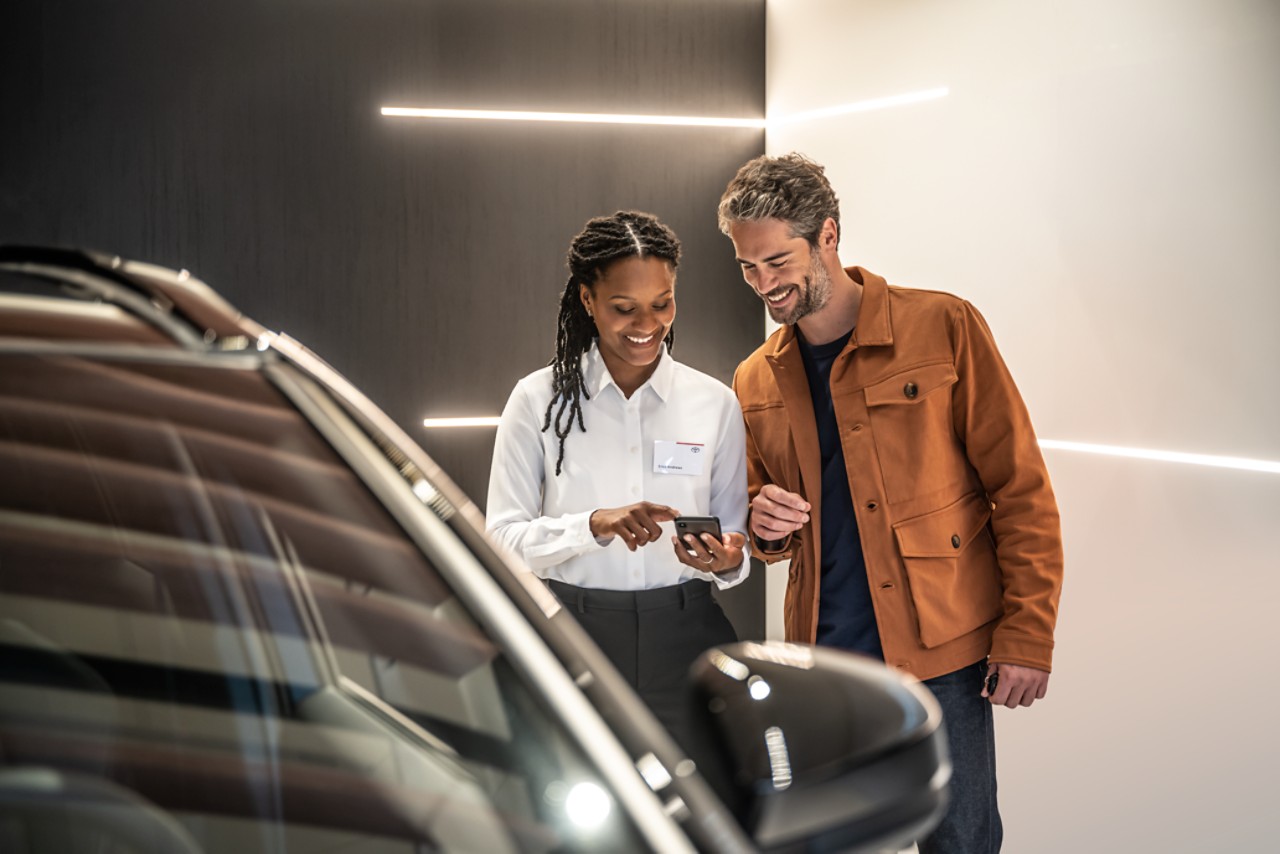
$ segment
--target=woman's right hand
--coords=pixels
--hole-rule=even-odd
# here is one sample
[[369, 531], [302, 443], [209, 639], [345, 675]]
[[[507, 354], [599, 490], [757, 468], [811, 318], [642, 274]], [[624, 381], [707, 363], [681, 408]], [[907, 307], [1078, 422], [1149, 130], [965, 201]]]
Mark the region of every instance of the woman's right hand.
[[661, 536], [660, 522], [673, 520], [680, 515], [678, 510], [665, 505], [644, 501], [618, 508], [600, 509], [593, 512], [589, 521], [591, 533], [598, 538], [619, 536], [630, 551], [634, 551], [639, 547], [655, 541]]

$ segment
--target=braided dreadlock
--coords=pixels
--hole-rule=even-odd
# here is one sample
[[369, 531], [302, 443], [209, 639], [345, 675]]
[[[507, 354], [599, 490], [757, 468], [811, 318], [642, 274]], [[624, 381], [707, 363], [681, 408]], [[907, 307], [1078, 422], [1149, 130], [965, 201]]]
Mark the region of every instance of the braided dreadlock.
[[[669, 262], [674, 269], [678, 264], [681, 250], [679, 241], [674, 232], [651, 214], [635, 211], [619, 211], [611, 216], [592, 218], [573, 240], [566, 256], [570, 274], [561, 297], [556, 340], [556, 354], [550, 364], [553, 368], [553, 394], [545, 413], [542, 431], [551, 430], [554, 410], [554, 431], [559, 440], [559, 453], [556, 464], [556, 476], [561, 473], [565, 450], [565, 441], [575, 422], [585, 432], [581, 403], [581, 397], [590, 398], [582, 377], [581, 356], [589, 350], [596, 335], [594, 322], [588, 315], [579, 295], [581, 286], [593, 287], [610, 265], [625, 258], [653, 256]], [[669, 350], [673, 344], [674, 335], [672, 330], [664, 339]]]

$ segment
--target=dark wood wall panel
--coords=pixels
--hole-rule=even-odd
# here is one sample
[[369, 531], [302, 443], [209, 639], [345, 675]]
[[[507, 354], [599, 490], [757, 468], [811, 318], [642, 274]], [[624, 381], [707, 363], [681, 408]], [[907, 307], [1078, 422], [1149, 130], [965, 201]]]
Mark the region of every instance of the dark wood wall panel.
[[729, 243], [716, 231], [714, 205], [738, 164], [764, 150], [760, 130], [408, 120], [380, 117], [383, 104], [760, 117], [764, 109], [764, 0], [222, 0], [212, 4], [183, 0], [7, 0], [0, 15], [7, 42], [0, 56], [0, 241], [79, 245], [193, 271], [253, 318], [304, 341], [395, 417], [483, 507], [492, 440], [491, 431], [424, 431], [423, 416], [498, 413], [516, 379], [548, 361], [567, 244], [588, 217], [632, 206], [657, 213], [677, 230], [686, 248], [678, 288], [677, 356], [723, 380], [762, 337], [762, 312], [736, 272]]

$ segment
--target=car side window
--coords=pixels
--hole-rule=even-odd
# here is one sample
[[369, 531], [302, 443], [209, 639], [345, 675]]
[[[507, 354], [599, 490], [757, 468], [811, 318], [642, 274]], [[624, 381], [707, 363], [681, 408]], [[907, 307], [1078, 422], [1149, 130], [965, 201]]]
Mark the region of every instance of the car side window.
[[[0, 359], [0, 850], [143, 850], [160, 838], [166, 850], [361, 851], [624, 850], [641, 847], [637, 833], [572, 739], [364, 484], [258, 371], [247, 368], [55, 355], [2, 355]], [[11, 806], [51, 779], [86, 795], [61, 801], [54, 812]]]

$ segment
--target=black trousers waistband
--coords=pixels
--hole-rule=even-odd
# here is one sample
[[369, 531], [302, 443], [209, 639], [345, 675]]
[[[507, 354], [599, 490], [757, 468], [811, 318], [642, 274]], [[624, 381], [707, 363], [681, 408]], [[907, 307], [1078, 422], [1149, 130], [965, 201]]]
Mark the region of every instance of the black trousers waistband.
[[548, 587], [562, 603], [581, 612], [587, 609], [630, 611], [646, 611], [667, 608], [685, 608], [693, 601], [710, 596], [712, 583], [699, 579], [693, 579], [677, 585], [659, 588], [631, 591], [607, 590], [579, 587], [555, 580], [547, 580]]

